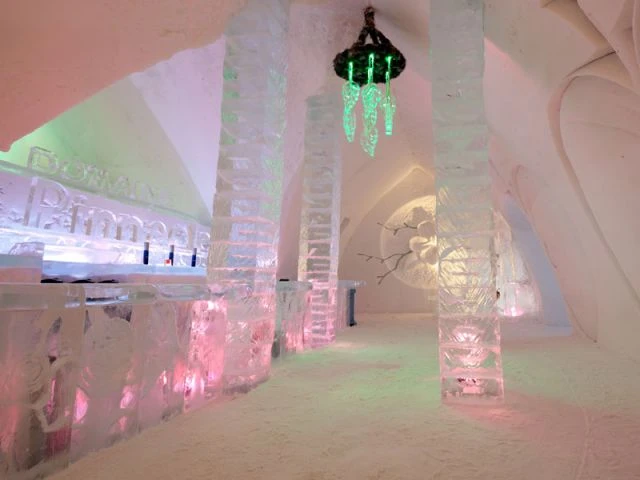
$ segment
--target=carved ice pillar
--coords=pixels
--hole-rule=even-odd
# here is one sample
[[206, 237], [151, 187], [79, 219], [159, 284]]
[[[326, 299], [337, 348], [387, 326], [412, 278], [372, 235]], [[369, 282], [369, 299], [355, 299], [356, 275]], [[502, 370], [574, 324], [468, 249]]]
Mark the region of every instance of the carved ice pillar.
[[442, 398], [446, 401], [479, 402], [502, 400], [504, 395], [500, 343], [500, 327], [496, 312], [495, 261], [493, 241], [493, 213], [487, 144], [488, 130], [484, 114], [483, 82], [484, 54], [483, 0], [431, 0], [430, 31], [433, 118], [437, 198], [436, 215], [439, 261], [439, 331]]
[[250, 0], [244, 10], [230, 20], [226, 33], [226, 54], [224, 64], [221, 141], [208, 268], [208, 281], [221, 285], [227, 290], [228, 312], [227, 341], [225, 355], [225, 388], [231, 390], [254, 385], [266, 379], [269, 373], [275, 316], [275, 287], [282, 189], [287, 54], [288, 0]]
[[340, 225], [341, 163], [341, 113], [340, 96], [336, 93], [328, 93], [309, 98], [307, 102], [307, 113], [305, 129], [305, 144], [303, 197], [300, 235], [299, 280], [312, 282], [313, 286], [311, 304], [311, 331], [305, 332], [305, 343], [314, 348], [329, 344], [335, 340], [336, 297]]

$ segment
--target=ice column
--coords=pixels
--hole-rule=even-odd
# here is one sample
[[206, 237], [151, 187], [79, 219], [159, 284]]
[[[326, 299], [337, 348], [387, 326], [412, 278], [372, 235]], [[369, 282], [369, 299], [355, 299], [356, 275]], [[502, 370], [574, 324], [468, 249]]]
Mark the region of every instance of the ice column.
[[478, 402], [502, 400], [504, 395], [500, 345], [500, 327], [496, 312], [496, 301], [493, 208], [491, 198], [491, 181], [488, 168], [487, 126], [484, 114], [483, 82], [484, 56], [483, 0], [431, 0], [430, 31], [433, 118], [437, 198], [436, 215], [439, 262], [439, 336], [442, 398], [446, 401]]
[[304, 181], [300, 239], [299, 280], [308, 281], [313, 284], [311, 307], [312, 316], [310, 342], [312, 347], [320, 347], [335, 341], [337, 271], [338, 267], [340, 224], [341, 163], [341, 107], [339, 94], [326, 93], [308, 99], [305, 133]]
[[227, 289], [228, 321], [225, 360], [225, 385], [227, 389], [241, 388], [264, 380], [269, 374], [275, 315], [275, 285], [282, 189], [287, 54], [288, 0], [250, 0], [244, 10], [230, 20], [226, 32], [226, 54], [224, 64], [221, 141], [208, 267], [208, 280]]

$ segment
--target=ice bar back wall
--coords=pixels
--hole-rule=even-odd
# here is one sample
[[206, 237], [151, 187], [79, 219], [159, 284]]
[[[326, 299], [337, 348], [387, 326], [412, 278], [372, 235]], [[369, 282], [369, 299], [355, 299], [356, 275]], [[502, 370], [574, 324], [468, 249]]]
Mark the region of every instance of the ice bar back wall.
[[[227, 392], [247, 391], [268, 378], [272, 359], [334, 342], [336, 329], [346, 324], [346, 291], [337, 280], [342, 158], [339, 141], [342, 121], [339, 91], [328, 90], [308, 98], [304, 141], [302, 226], [300, 240], [299, 279], [304, 281], [275, 284], [281, 208], [287, 77], [288, 5], [287, 0], [253, 0], [228, 23], [223, 79], [222, 126], [212, 226], [173, 210], [158, 191], [124, 177], [110, 178], [108, 172], [33, 145], [25, 168], [0, 164], [1, 254], [22, 242], [44, 242], [44, 257], [3, 255], [2, 277], [0, 289], [0, 365], [5, 381], [0, 382], [0, 478], [32, 478], [55, 471], [87, 453], [112, 444]], [[447, 136], [484, 129], [482, 123], [464, 124], [482, 98], [477, 92], [482, 70], [473, 69], [470, 102], [458, 109], [456, 90], [446, 104], [433, 100], [437, 113], [438, 174], [438, 226], [440, 235], [441, 353], [443, 364], [443, 396], [501, 398], [499, 329], [487, 291], [493, 289], [492, 220], [484, 230], [463, 229], [452, 220], [467, 215], [466, 194], [486, 200], [487, 177], [483, 173], [484, 145], [455, 155], [443, 150]], [[514, 250], [507, 226], [501, 230], [503, 313], [518, 317], [522, 306], [536, 312], [536, 290]], [[468, 27], [472, 66], [480, 66], [478, 43], [482, 38], [476, 2], [471, 10], [447, 11], [447, 16], [472, 22], [433, 27], [434, 47], [456, 33], [456, 27]], [[449, 160], [468, 160], [475, 169], [468, 177], [447, 176]], [[64, 285], [36, 284], [43, 275], [62, 281], [116, 281], [120, 284]], [[526, 288], [530, 305], [514, 303], [506, 285]], [[163, 267], [170, 245], [176, 245], [176, 267]], [[141, 266], [144, 240], [151, 242], [150, 266]], [[435, 53], [434, 74], [451, 66]], [[448, 296], [454, 292], [471, 291], [472, 301]], [[194, 247], [197, 251], [197, 269], [189, 268]], [[437, 0], [433, 0], [434, 18], [441, 18]], [[349, 281], [349, 291], [363, 284]], [[487, 312], [473, 311], [481, 303]], [[15, 283], [24, 272], [23, 285]], [[447, 241], [457, 248], [446, 250]], [[482, 211], [492, 213], [488, 203]]]

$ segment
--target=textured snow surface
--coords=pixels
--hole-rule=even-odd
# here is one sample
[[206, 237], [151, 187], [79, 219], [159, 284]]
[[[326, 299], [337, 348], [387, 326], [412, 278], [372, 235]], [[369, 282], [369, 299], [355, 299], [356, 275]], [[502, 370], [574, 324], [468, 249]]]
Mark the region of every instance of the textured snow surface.
[[640, 479], [640, 453], [636, 447], [640, 434], [640, 387], [637, 364], [620, 358], [583, 339], [572, 337], [539, 337], [529, 328], [526, 334], [512, 335], [515, 326], [506, 329], [503, 344], [506, 404], [499, 408], [441, 406], [438, 377], [436, 322], [432, 317], [379, 316], [359, 318], [359, 327], [339, 333], [338, 341], [332, 348], [291, 357], [274, 365], [272, 379], [247, 395], [185, 415], [146, 431], [132, 440], [87, 457], [52, 479], [236, 479], [241, 480], [424, 479], [461, 480], [478, 479], [533, 480]]

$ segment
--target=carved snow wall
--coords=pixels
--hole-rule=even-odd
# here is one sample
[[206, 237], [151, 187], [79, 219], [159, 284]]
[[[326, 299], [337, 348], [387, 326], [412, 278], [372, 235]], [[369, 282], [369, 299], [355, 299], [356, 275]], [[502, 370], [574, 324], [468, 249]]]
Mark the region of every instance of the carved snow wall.
[[244, 10], [230, 20], [226, 30], [220, 153], [208, 265], [209, 282], [222, 284], [228, 291], [227, 358], [225, 364], [225, 382], [228, 389], [242, 388], [262, 382], [269, 375], [275, 316], [275, 289], [283, 174], [283, 145], [285, 125], [288, 15], [289, 5], [288, 0], [250, 0]]
[[310, 281], [313, 285], [311, 307], [312, 324], [311, 347], [319, 347], [332, 343], [335, 339], [337, 273], [339, 256], [341, 173], [341, 110], [339, 94], [325, 93], [308, 99], [305, 132], [305, 153], [303, 171], [303, 196], [301, 220], [298, 278], [302, 281]]
[[431, 0], [430, 28], [433, 120], [436, 176], [436, 225], [438, 244], [439, 343], [442, 399], [446, 401], [478, 402], [502, 400], [504, 395], [500, 342], [500, 326], [496, 311], [494, 227], [487, 145], [488, 130], [484, 114], [483, 76], [484, 72], [484, 0]]

